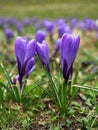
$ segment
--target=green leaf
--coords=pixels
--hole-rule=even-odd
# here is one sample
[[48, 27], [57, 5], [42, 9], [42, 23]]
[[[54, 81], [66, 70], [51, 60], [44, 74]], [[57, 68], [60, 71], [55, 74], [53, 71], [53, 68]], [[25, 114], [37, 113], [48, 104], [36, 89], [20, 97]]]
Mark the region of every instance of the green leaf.
[[32, 83], [32, 84], [28, 86], [28, 90], [25, 90], [25, 94], [24, 92], [23, 97], [25, 97], [32, 91], [39, 86], [40, 86], [48, 82], [49, 81], [42, 81], [44, 82]]
[[62, 114], [65, 114], [66, 116], [67, 108], [67, 84], [65, 82], [65, 80], [64, 80], [61, 93], [61, 97], [62, 107]]
[[97, 72], [96, 73], [92, 73], [86, 76], [86, 78], [82, 80], [83, 81], [79, 84], [82, 85], [83, 85], [87, 82], [91, 80], [95, 77]]
[[38, 87], [39, 87], [45, 91], [46, 93], [47, 94], [51, 97], [53, 97], [49, 91], [48, 93], [48, 91], [45, 87], [38, 85]]
[[12, 81], [9, 74], [1, 62], [0, 66], [4, 73], [4, 75], [5, 75], [10, 86], [12, 86]]
[[92, 86], [88, 85], [83, 86], [81, 85], [73, 85], [73, 87], [75, 87], [85, 89], [92, 90], [98, 92], [98, 88], [95, 87], [94, 89]]
[[98, 114], [98, 105], [96, 96], [94, 90], [93, 92], [93, 102], [94, 102], [97, 114]]
[[54, 99], [56, 103], [57, 101], [57, 105], [60, 107], [58, 108], [61, 108], [61, 104], [58, 91], [52, 78], [51, 74], [46, 71], [48, 70], [45, 70], [45, 73], [47, 76], [51, 85], [49, 86], [51, 87], [53, 92], [52, 95], [54, 94], [55, 98], [56, 99]]
[[25, 89], [27, 80], [25, 79], [24, 81], [23, 79], [22, 88], [20, 91], [20, 96], [22, 96]]
[[0, 83], [1, 87], [2, 87], [8, 91], [6, 92], [10, 92], [8, 93], [12, 94], [10, 90], [5, 84], [0, 81]]
[[11, 89], [12, 89], [15, 100], [16, 101], [20, 103], [21, 101], [20, 93], [18, 89], [18, 87], [14, 86], [12, 86]]

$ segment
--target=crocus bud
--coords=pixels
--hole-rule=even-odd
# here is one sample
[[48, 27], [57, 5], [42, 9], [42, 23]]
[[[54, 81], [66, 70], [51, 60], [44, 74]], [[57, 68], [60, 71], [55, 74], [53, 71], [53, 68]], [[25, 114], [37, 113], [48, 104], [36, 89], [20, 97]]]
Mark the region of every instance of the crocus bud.
[[43, 30], [38, 30], [35, 35], [35, 38], [37, 42], [42, 43], [43, 39], [44, 41], [46, 37], [46, 32]]
[[52, 56], [55, 57], [55, 56], [59, 50], [60, 49], [61, 39], [57, 39], [56, 43], [55, 44], [55, 48]]
[[50, 72], [49, 65], [49, 51], [48, 46], [46, 42], [47, 41], [42, 41], [41, 45], [39, 42], [37, 42], [36, 49], [38, 56], [40, 59], [43, 65], [47, 70], [49, 72]]
[[14, 32], [10, 29], [9, 28], [5, 29], [5, 35], [8, 42], [14, 35]]
[[62, 38], [61, 40], [60, 53], [62, 68], [62, 70], [63, 76], [66, 82], [66, 84], [69, 78], [69, 76], [73, 75], [72, 74], [73, 64], [76, 57], [76, 53], [77, 54], [80, 42], [80, 37], [78, 34], [75, 38], [73, 35], [69, 34], [67, 34], [65, 33]]
[[25, 38], [17, 37], [15, 41], [14, 48], [14, 50], [17, 62], [18, 69], [19, 75], [20, 89], [22, 86], [22, 80], [24, 76], [28, 76], [34, 69], [34, 57], [33, 59], [35, 52], [36, 48], [36, 44], [35, 40], [32, 40], [28, 42], [29, 41]]
[[70, 28], [70, 27], [65, 24], [61, 24], [63, 25], [59, 25], [58, 30], [58, 34], [60, 39], [63, 35], [65, 33], [71, 34], [72, 32]]

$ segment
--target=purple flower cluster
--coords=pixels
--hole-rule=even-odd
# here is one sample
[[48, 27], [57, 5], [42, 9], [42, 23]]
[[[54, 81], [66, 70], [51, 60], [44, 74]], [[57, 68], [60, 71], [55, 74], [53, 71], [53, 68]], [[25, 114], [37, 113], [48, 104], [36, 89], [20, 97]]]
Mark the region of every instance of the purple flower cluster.
[[[43, 39], [43, 30], [42, 32], [35, 34], [37, 35], [36, 40], [33, 40], [29, 41], [25, 38], [21, 37], [17, 37], [15, 41], [14, 48], [16, 58], [18, 69], [18, 73], [19, 73], [17, 77], [18, 81], [19, 79], [20, 89], [22, 88], [22, 81], [24, 77], [28, 77], [30, 73], [34, 70], [35, 66], [34, 67], [35, 62], [34, 58], [35, 52], [36, 52], [38, 56], [46, 70], [50, 73], [49, 60], [49, 52], [48, 45], [44, 39], [46, 38], [44, 37]], [[60, 57], [61, 61], [62, 69], [63, 76], [66, 82], [66, 84], [68, 80], [70, 75], [72, 75], [72, 70], [74, 61], [79, 47], [80, 40], [80, 36], [78, 34], [75, 38], [72, 34], [64, 33], [64, 34], [61, 39], [58, 39], [57, 43], [56, 50], [60, 50]]]
[[[47, 33], [42, 35], [44, 36], [42, 37], [46, 37], [46, 34], [48, 35], [49, 35], [50, 41], [53, 43], [55, 43], [54, 33], [56, 29], [56, 32], [58, 36], [58, 38], [61, 38], [62, 37], [64, 33], [72, 34], [75, 28], [76, 29], [80, 29], [86, 32], [87, 31], [95, 31], [97, 35], [98, 31], [98, 20], [94, 20], [89, 18], [85, 18], [81, 20], [79, 20], [75, 17], [71, 19], [60, 18], [55, 20], [51, 20], [47, 19], [40, 20], [36, 17], [30, 18], [29, 17], [22, 19], [17, 19], [13, 17], [6, 18], [4, 17], [0, 17], [0, 29], [3, 29], [4, 31], [4, 32], [6, 39], [10, 39], [15, 35], [18, 33], [18, 35], [24, 36], [25, 32], [28, 30], [25, 30], [29, 27], [37, 33], [40, 31], [38, 30], [43, 30]], [[97, 36], [98, 35], [94, 36], [97, 37]], [[42, 38], [44, 39], [46, 38], [44, 38]], [[6, 27], [8, 28], [5, 28]]]

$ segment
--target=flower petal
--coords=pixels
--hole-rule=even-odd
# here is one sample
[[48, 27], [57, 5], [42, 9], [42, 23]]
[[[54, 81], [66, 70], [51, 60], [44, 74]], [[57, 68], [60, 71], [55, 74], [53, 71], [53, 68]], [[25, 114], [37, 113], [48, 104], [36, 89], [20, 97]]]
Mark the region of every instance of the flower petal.
[[24, 63], [25, 54], [26, 50], [26, 46], [27, 44], [25, 39], [20, 37], [17, 37], [15, 41], [14, 48], [15, 55], [17, 60], [18, 58], [18, 64], [19, 62], [22, 67]]
[[56, 43], [55, 44], [55, 48], [52, 56], [55, 57], [56, 53], [59, 51], [61, 42], [61, 39], [57, 39]]
[[44, 40], [45, 40], [46, 36], [46, 32], [43, 30], [38, 30], [35, 35], [35, 37], [36, 41], [40, 43]]
[[61, 51], [60, 49], [61, 53], [61, 58], [62, 60], [60, 61], [66, 60], [66, 61], [68, 65], [68, 69], [69, 69], [73, 62], [73, 55], [74, 57], [73, 53], [74, 49], [74, 45], [73, 40], [74, 40], [72, 36], [73, 35], [68, 34], [64, 34], [62, 38], [61, 47]]
[[27, 76], [34, 70], [35, 66], [34, 67], [35, 61], [33, 57], [32, 59], [30, 59], [27, 63], [25, 71], [25, 76]]
[[32, 58], [32, 56], [33, 58], [35, 53], [36, 47], [36, 41], [35, 40], [31, 40], [27, 45], [26, 49], [25, 62], [26, 62]]
[[80, 35], [78, 35], [75, 37], [74, 50], [74, 56], [75, 58], [79, 47], [80, 41]]
[[48, 46], [46, 42], [47, 41], [43, 41], [42, 44], [41, 44], [37, 42], [36, 50], [39, 57], [43, 65], [45, 65], [48, 70], [47, 66], [49, 66], [49, 51]]

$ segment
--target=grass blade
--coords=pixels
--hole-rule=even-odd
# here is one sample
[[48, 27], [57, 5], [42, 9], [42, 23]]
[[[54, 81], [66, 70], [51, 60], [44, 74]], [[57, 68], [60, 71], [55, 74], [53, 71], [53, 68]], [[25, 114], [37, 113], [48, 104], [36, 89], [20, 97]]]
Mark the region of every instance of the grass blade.
[[6, 70], [2, 63], [0, 64], [2, 71], [3, 69], [4, 75], [5, 75], [10, 86], [12, 86], [12, 81], [9, 74]]

